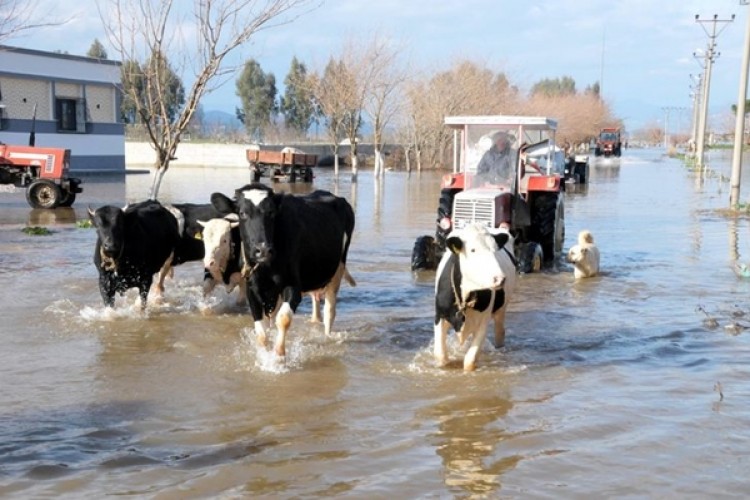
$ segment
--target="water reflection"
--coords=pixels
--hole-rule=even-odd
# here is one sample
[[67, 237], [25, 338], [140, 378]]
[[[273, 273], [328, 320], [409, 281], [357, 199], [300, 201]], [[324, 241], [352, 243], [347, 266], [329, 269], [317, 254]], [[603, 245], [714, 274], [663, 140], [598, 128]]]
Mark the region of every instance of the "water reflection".
[[[71, 207], [60, 207], [53, 209], [33, 209], [29, 211], [28, 220], [28, 225], [33, 226], [49, 226], [63, 224], [73, 224], [77, 221], [77, 217], [75, 209]], [[84, 211], [81, 216], [83, 217], [87, 217]]]
[[617, 163], [607, 164], [594, 163], [594, 164], [590, 166], [590, 177], [589, 182], [600, 183], [611, 182], [617, 180], [620, 174], [620, 163], [618, 160]]
[[491, 495], [501, 488], [500, 478], [505, 472], [514, 468], [524, 457], [514, 453], [505, 456], [502, 450], [503, 442], [512, 435], [505, 429], [502, 421], [513, 408], [513, 403], [507, 398], [495, 395], [482, 396], [474, 394], [469, 397], [454, 398], [440, 403], [426, 410], [426, 415], [437, 422], [438, 431], [429, 436], [429, 440], [442, 460], [444, 471], [444, 482], [455, 494], [460, 491], [473, 495]]

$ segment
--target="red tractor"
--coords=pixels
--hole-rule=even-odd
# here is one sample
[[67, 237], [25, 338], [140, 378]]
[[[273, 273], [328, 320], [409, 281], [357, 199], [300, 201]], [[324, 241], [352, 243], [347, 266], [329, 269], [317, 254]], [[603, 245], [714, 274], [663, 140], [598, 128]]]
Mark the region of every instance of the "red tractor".
[[76, 199], [76, 194], [82, 192], [81, 179], [68, 177], [70, 158], [70, 150], [58, 148], [44, 148], [33, 146], [33, 138], [28, 146], [11, 145], [0, 143], [0, 184], [12, 184], [17, 187], [26, 188], [26, 198], [31, 207], [50, 209], [58, 207], [70, 207]]
[[602, 128], [598, 137], [595, 150], [595, 156], [612, 157], [610, 156], [621, 157], [621, 133], [619, 128], [611, 127], [609, 128]]
[[[444, 123], [454, 131], [454, 149], [457, 153], [453, 173], [443, 177], [438, 205], [435, 236], [420, 236], [415, 243], [412, 255], [412, 271], [436, 269], [446, 247], [446, 238], [453, 229], [465, 227], [469, 223], [479, 222], [493, 229], [507, 223], [515, 241], [515, 255], [521, 272], [539, 271], [544, 261], [551, 262], [561, 254], [564, 240], [564, 153], [555, 143], [556, 121], [545, 117], [509, 116], [447, 116]], [[483, 172], [483, 161], [498, 136], [509, 142], [511, 154], [505, 176], [489, 176]]]

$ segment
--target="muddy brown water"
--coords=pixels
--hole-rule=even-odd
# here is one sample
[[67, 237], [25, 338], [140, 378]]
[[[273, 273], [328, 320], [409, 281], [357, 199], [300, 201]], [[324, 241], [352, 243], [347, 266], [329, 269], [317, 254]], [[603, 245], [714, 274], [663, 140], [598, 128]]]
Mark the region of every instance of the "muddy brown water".
[[[149, 176], [132, 174], [125, 179], [88, 179], [74, 209], [29, 210], [21, 192], [0, 193], [0, 300], [3, 306], [0, 360], [0, 497], [100, 498], [106, 495], [151, 498], [497, 498], [624, 497], [694, 498], [746, 496], [750, 490], [747, 463], [750, 430], [750, 279], [735, 274], [734, 263], [750, 263], [748, 218], [729, 219], [715, 211], [728, 203], [729, 154], [714, 154], [709, 172], [697, 174], [657, 150], [630, 150], [616, 163], [594, 166], [588, 188], [566, 192], [566, 250], [582, 228], [592, 230], [602, 254], [603, 276], [575, 283], [570, 266], [562, 262], [538, 274], [522, 276], [509, 310], [507, 346], [499, 351], [485, 344], [476, 373], [463, 373], [458, 362], [439, 370], [431, 360], [433, 275], [414, 276], [408, 267], [415, 237], [433, 232], [439, 174], [389, 172], [381, 183], [364, 171], [354, 186], [345, 175], [336, 183], [327, 171], [319, 172], [313, 187], [333, 190], [353, 202], [358, 220], [348, 265], [359, 285], [342, 288], [333, 338], [324, 338], [322, 326], [308, 323], [309, 301], [305, 299], [291, 329], [285, 367], [254, 346], [248, 313], [220, 288], [203, 300], [200, 264], [183, 264], [168, 283], [163, 302], [140, 314], [134, 292], [119, 298], [115, 311], [104, 310], [99, 296], [92, 259], [95, 233], [74, 225], [86, 216], [86, 206], [135, 201], [147, 195]], [[230, 193], [250, 178], [244, 169], [201, 168], [170, 171], [161, 192], [164, 201], [203, 202], [214, 190]], [[53, 234], [31, 237], [20, 231], [26, 225], [46, 225]], [[451, 336], [451, 358], [457, 361], [462, 353]], [[310, 186], [284, 186], [303, 192]]]

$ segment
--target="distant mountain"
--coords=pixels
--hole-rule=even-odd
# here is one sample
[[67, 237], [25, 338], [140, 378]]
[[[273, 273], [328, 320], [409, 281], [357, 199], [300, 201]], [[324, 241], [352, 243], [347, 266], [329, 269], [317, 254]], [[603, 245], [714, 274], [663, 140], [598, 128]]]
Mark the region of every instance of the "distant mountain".
[[238, 120], [234, 114], [218, 110], [208, 110], [203, 112], [205, 125], [214, 124], [219, 124], [234, 127], [242, 128], [242, 123]]

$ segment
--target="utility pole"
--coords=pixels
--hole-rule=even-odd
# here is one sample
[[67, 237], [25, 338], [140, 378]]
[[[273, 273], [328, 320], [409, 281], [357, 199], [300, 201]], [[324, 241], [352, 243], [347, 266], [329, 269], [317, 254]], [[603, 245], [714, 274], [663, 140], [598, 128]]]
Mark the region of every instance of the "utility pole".
[[[745, 113], [747, 94], [748, 72], [750, 65], [750, 13], [748, 13], [747, 18], [744, 48], [739, 88], [738, 100], [736, 108], [736, 117], [735, 132], [732, 164], [730, 180], [730, 208], [735, 209], [739, 203], [742, 160], [742, 152], [744, 144], [744, 135]], [[748, 5], [750, 0], [740, 0], [740, 5]]]
[[[708, 106], [711, 75], [713, 62], [719, 55], [716, 51], [716, 39], [729, 23], [733, 21], [735, 16], [733, 14], [730, 19], [719, 19], [716, 13], [711, 20], [701, 20], [699, 15], [695, 14], [695, 21], [700, 24], [709, 38], [707, 49], [705, 53], [705, 70], [703, 82], [703, 96], [701, 113], [697, 141], [697, 150], [696, 155], [697, 161], [697, 165], [702, 168], [704, 163], [705, 132], [708, 113]], [[712, 27], [710, 31], [703, 25], [710, 22]], [[720, 23], [725, 25], [717, 31], [717, 27]]]
[[691, 145], [692, 149], [691, 152], [694, 156], [696, 146], [699, 117], [701, 103], [702, 81], [701, 75], [691, 75], [690, 76], [693, 83], [690, 87], [691, 92], [690, 95], [693, 101], [693, 105], [691, 127]]
[[680, 113], [686, 109], [684, 107], [666, 106], [661, 108], [665, 113], [664, 138], [664, 144], [665, 150], [668, 154], [669, 150], [670, 137], [669, 135], [670, 113], [673, 111]]

